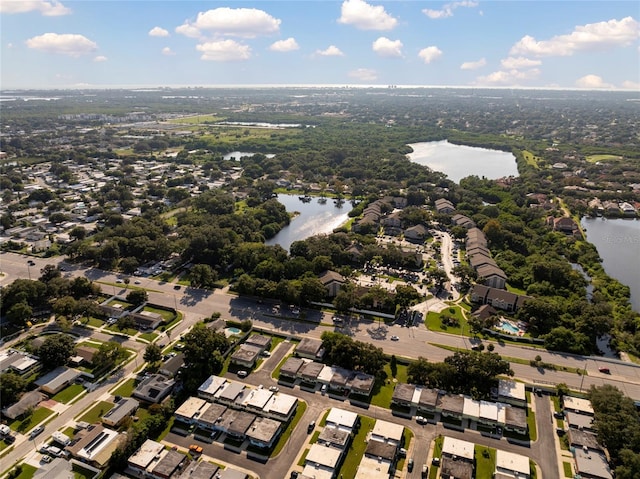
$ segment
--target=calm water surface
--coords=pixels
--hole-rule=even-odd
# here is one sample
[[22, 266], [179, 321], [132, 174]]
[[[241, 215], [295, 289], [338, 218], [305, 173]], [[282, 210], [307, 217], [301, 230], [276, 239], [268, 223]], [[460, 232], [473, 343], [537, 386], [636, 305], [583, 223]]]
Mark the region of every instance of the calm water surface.
[[336, 206], [333, 199], [328, 198], [325, 204], [318, 203], [318, 198], [314, 197], [307, 203], [301, 202], [298, 195], [288, 195], [278, 194], [278, 201], [284, 205], [288, 213], [299, 212], [291, 221], [289, 225], [281, 230], [275, 237], [265, 242], [270, 245], [278, 244], [288, 251], [294, 241], [302, 240], [317, 234], [329, 234], [348, 220], [348, 214], [352, 208], [350, 201], [344, 201], [341, 207]]
[[414, 151], [407, 155], [411, 161], [427, 166], [432, 170], [444, 173], [451, 180], [458, 183], [462, 178], [473, 175], [493, 179], [509, 176], [518, 176], [516, 160], [513, 154], [501, 151], [452, 144], [445, 140], [434, 142], [424, 142], [408, 144]]
[[587, 240], [595, 245], [603, 261], [603, 266], [607, 274], [631, 288], [631, 304], [634, 310], [640, 312], [640, 220], [632, 219], [618, 219], [588, 218], [584, 217], [581, 222], [582, 226], [586, 229]]

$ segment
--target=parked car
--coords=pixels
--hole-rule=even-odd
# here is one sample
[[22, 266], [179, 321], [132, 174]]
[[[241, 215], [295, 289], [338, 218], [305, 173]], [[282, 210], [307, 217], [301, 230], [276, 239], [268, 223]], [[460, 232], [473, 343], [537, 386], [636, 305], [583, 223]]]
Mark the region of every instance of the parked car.
[[606, 374], [610, 374], [610, 369], [605, 367], [600, 367], [599, 370], [599, 372]]
[[30, 434], [30, 439], [33, 439], [44, 431], [44, 426], [38, 426], [32, 430]]
[[270, 388], [269, 386], [269, 391], [273, 392], [277, 392], [279, 391], [279, 387], [275, 386], [271, 386]]
[[199, 454], [203, 452], [203, 448], [200, 446], [196, 444], [192, 444], [189, 446], [189, 450], [193, 453]]
[[47, 455], [44, 455], [41, 459], [42, 462], [45, 463], [50, 463], [52, 461], [52, 457]]
[[416, 422], [419, 424], [426, 424], [428, 422], [426, 418], [422, 416], [416, 416]]
[[393, 341], [399, 341], [400, 338], [396, 335], [392, 335], [390, 339]]
[[244, 378], [248, 376], [248, 371], [244, 370], [240, 370], [237, 372], [237, 376], [241, 378]]
[[175, 290], [179, 290], [181, 289], [181, 285], [174, 285], [173, 289]]
[[313, 421], [309, 423], [307, 428], [307, 432], [310, 433], [315, 429], [316, 423], [317, 422]]
[[410, 458], [408, 461], [407, 468], [408, 472], [413, 472], [414, 462], [413, 458]]

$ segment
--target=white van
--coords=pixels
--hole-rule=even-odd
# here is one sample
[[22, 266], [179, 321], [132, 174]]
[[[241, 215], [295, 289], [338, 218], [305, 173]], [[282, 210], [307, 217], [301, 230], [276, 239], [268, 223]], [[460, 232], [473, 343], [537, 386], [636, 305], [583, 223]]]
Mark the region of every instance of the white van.
[[3, 436], [10, 434], [11, 430], [8, 425], [2, 424], [0, 426], [0, 435]]

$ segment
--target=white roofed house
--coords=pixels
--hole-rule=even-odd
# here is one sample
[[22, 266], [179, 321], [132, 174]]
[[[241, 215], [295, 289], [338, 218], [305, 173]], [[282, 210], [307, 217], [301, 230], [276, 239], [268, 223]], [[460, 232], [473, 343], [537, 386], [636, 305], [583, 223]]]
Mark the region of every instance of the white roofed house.
[[209, 403], [204, 399], [196, 397], [189, 397], [175, 412], [176, 419], [188, 424], [192, 424], [197, 421], [202, 412], [208, 407]]
[[139, 407], [139, 403], [137, 400], [130, 398], [123, 398], [116, 402], [113, 408], [106, 413], [101, 419], [102, 422], [107, 425], [113, 427], [118, 427], [127, 418], [133, 415]]
[[529, 479], [530, 475], [530, 469], [529, 458], [525, 456], [497, 449], [496, 452], [496, 466], [494, 476], [495, 479]]
[[474, 476], [474, 443], [449, 437], [444, 437], [441, 460], [440, 471], [441, 477], [453, 477], [457, 479], [472, 479]]

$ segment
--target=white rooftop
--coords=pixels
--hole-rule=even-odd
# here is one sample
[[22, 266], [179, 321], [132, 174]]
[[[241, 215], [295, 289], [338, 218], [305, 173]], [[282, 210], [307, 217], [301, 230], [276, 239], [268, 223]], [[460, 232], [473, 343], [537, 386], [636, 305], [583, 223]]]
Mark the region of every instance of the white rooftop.
[[326, 419], [326, 424], [335, 424], [338, 428], [343, 429], [352, 430], [356, 423], [358, 415], [355, 413], [338, 408], [332, 408], [329, 413]]
[[263, 409], [267, 413], [271, 413], [276, 414], [282, 416], [287, 416], [292, 409], [297, 403], [297, 398], [293, 396], [286, 394], [282, 393], [278, 393], [271, 396], [271, 397]]
[[404, 429], [404, 426], [394, 423], [382, 420], [377, 420], [372, 431], [372, 438], [376, 439], [380, 438], [386, 442], [391, 442], [398, 443], [401, 441]]
[[364, 456], [360, 462], [354, 479], [389, 479], [390, 475], [389, 476], [390, 461], [383, 459], [376, 459]]
[[164, 445], [153, 440], [147, 439], [143, 444], [128, 460], [129, 464], [136, 466], [141, 469], [146, 469], [148, 466], [160, 452], [164, 449]]
[[498, 395], [501, 397], [509, 398], [521, 401], [526, 401], [526, 396], [525, 387], [524, 383], [511, 380], [504, 380], [500, 379], [498, 386]]
[[496, 468], [499, 473], [501, 469], [519, 474], [528, 476], [530, 472], [529, 458], [525, 456], [513, 453], [498, 449], [496, 452]]
[[317, 377], [317, 381], [322, 383], [327, 384], [329, 383], [334, 374], [334, 368], [330, 366], [325, 365], [318, 375]]
[[569, 396], [563, 396], [563, 404], [566, 409], [571, 409], [585, 413], [590, 414], [594, 414], [594, 411], [592, 407], [591, 402], [587, 399], [580, 398]]
[[213, 396], [227, 380], [225, 378], [213, 375], [212, 375], [198, 388], [198, 392], [208, 396]]
[[190, 397], [175, 411], [175, 415], [180, 416], [191, 419], [197, 417], [201, 414], [205, 407], [209, 403], [205, 400], [197, 397]]
[[273, 395], [273, 393], [267, 389], [261, 389], [255, 388], [250, 390], [243, 402], [244, 406], [262, 410], [267, 404]]
[[453, 455], [470, 460], [473, 460], [474, 456], [474, 443], [445, 436], [443, 442], [442, 453], [454, 456]]
[[468, 417], [475, 418], [480, 418], [480, 401], [465, 396], [463, 406], [463, 415]]
[[336, 448], [315, 443], [311, 446], [305, 460], [307, 465], [309, 463], [320, 465], [330, 469], [334, 469], [337, 467], [342, 451]]

